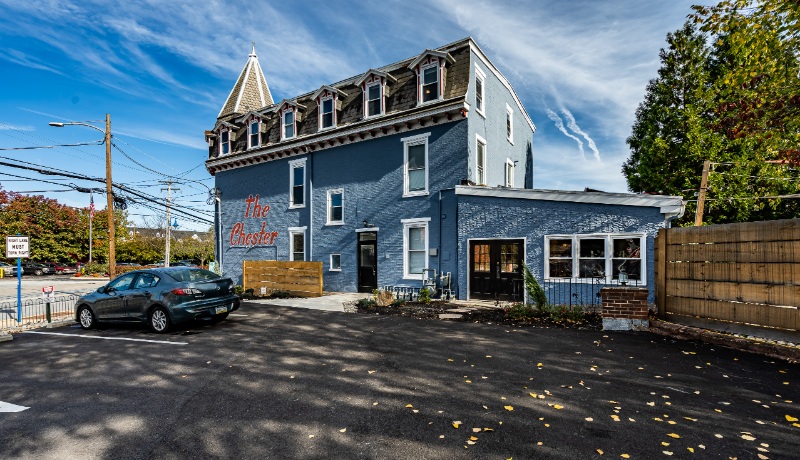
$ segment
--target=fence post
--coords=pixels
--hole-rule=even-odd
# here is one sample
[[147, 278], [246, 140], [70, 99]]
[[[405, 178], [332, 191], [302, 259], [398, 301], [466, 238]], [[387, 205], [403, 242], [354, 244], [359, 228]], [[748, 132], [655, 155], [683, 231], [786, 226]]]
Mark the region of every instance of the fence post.
[[50, 302], [46, 302], [46, 317], [47, 323], [51, 323], [51, 309]]
[[658, 313], [658, 318], [666, 321], [667, 293], [666, 285], [668, 277], [667, 272], [668, 261], [667, 256], [668, 233], [669, 229], [664, 228], [659, 230], [656, 239], [656, 265], [655, 263], [656, 275], [655, 286], [656, 302]]

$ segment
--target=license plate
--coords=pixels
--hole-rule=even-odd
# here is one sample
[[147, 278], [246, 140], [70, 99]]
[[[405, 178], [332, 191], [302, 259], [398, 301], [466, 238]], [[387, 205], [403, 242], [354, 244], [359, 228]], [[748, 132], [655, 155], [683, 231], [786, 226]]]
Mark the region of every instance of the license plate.
[[222, 306], [220, 307], [216, 307], [216, 314], [224, 313], [228, 311], [228, 310], [226, 306]]

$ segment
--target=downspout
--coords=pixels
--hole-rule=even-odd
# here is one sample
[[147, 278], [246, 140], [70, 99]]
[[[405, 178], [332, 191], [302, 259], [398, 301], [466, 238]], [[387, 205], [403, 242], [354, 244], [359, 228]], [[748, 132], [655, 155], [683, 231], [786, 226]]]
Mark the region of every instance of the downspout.
[[680, 211], [677, 213], [671, 216], [665, 216], [665, 224], [664, 228], [671, 228], [671, 221], [675, 219], [682, 218], [685, 212], [685, 201], [681, 200]]
[[313, 191], [313, 152], [309, 151], [309, 164], [310, 162], [309, 171], [309, 216], [308, 251], [308, 261], [313, 261]]
[[223, 265], [222, 261], [223, 257], [222, 236], [223, 230], [222, 226], [221, 213], [221, 199], [220, 194], [221, 193], [217, 192], [215, 198], [217, 209], [218, 229], [219, 227], [218, 236], [218, 257], [217, 261], [220, 268], [220, 274], [222, 277], [223, 271]]
[[438, 221], [438, 234], [439, 232], [438, 241], [438, 272], [441, 276], [442, 272], [441, 267], [441, 263], [443, 255], [442, 250], [442, 215], [441, 211], [442, 205], [442, 190], [440, 189], [438, 193], [439, 194], [438, 207], [438, 214], [439, 212]]

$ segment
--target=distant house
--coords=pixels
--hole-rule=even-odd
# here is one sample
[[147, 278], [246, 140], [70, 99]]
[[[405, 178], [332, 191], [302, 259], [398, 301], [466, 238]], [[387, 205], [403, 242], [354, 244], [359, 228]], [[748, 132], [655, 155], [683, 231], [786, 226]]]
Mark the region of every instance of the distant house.
[[[149, 237], [164, 238], [166, 235], [166, 229], [156, 229], [130, 226], [126, 228], [126, 239], [133, 239], [137, 237]], [[184, 230], [171, 230], [171, 235], [173, 239], [180, 241], [189, 238], [199, 241], [213, 240], [214, 234], [210, 232], [200, 232]]]
[[241, 283], [243, 260], [322, 261], [324, 290], [369, 292], [380, 286], [419, 286], [428, 269], [452, 273], [452, 285], [458, 299], [519, 298], [523, 260], [539, 279], [568, 279], [577, 282], [614, 283], [622, 269], [641, 285], [653, 286], [653, 236], [684, 210], [681, 197], [532, 189], [535, 162], [532, 140], [536, 129], [511, 84], [470, 37], [391, 64], [367, 70], [350, 78], [325, 85], [295, 97], [274, 101], [254, 48], [213, 125], [205, 134], [210, 150], [206, 165], [220, 193], [216, 211], [217, 255], [225, 273]]

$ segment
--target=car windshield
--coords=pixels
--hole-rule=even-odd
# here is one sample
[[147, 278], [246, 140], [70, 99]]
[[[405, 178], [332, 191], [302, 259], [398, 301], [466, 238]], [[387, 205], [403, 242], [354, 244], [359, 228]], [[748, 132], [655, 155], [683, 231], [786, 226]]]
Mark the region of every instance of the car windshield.
[[171, 277], [178, 281], [185, 282], [190, 282], [205, 281], [220, 278], [220, 276], [213, 272], [204, 269], [194, 268], [188, 268], [184, 269], [171, 270], [167, 272]]

